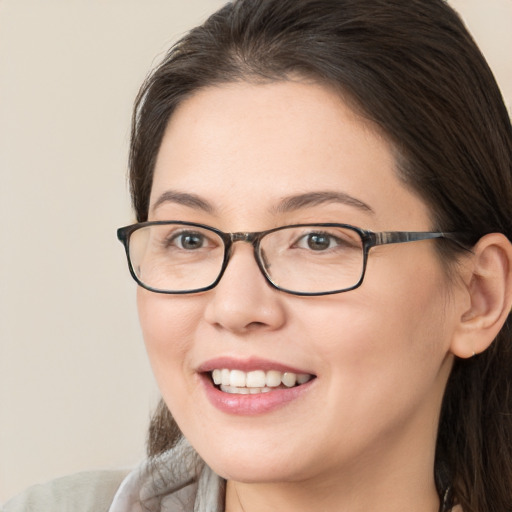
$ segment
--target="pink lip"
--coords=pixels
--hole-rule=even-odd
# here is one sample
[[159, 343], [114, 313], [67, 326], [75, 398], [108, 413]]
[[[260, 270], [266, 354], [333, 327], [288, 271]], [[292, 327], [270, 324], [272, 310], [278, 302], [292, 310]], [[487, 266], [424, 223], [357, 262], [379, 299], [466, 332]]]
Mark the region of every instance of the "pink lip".
[[248, 372], [259, 369], [266, 371], [274, 370], [282, 372], [290, 372], [306, 374], [309, 372], [271, 361], [254, 358], [243, 360], [235, 359], [228, 357], [223, 357], [207, 361], [198, 368], [199, 376], [207, 397], [211, 404], [219, 410], [228, 414], [249, 416], [261, 414], [273, 411], [303, 397], [315, 383], [316, 377], [304, 384], [286, 389], [276, 389], [266, 393], [252, 394], [233, 394], [220, 391], [213, 383], [209, 374], [213, 369], [237, 369]]
[[239, 370], [247, 372], [258, 370], [269, 371], [273, 370], [283, 372], [291, 372], [299, 374], [310, 374], [311, 372], [268, 360], [258, 358], [238, 359], [230, 357], [221, 357], [209, 360], [203, 363], [198, 367], [197, 371], [201, 373], [210, 372], [216, 369], [222, 369]]

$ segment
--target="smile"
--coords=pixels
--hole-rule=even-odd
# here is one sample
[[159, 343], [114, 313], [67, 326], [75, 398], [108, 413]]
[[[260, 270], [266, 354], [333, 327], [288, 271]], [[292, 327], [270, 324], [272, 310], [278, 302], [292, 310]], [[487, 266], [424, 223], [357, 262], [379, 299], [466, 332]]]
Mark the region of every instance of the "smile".
[[313, 375], [301, 373], [287, 372], [282, 372], [275, 370], [266, 371], [262, 370], [256, 370], [247, 372], [240, 370], [232, 370], [224, 368], [222, 369], [214, 369], [211, 373], [211, 377], [214, 384], [223, 392], [233, 394], [254, 394], [267, 393], [276, 389], [285, 389], [299, 386], [306, 383], [312, 379]]
[[195, 369], [207, 398], [214, 407], [224, 413], [245, 416], [252, 416], [271, 412], [303, 399], [319, 386], [315, 386], [319, 377], [302, 367], [294, 367], [280, 362], [256, 357], [246, 358], [237, 358], [221, 356], [204, 362]]

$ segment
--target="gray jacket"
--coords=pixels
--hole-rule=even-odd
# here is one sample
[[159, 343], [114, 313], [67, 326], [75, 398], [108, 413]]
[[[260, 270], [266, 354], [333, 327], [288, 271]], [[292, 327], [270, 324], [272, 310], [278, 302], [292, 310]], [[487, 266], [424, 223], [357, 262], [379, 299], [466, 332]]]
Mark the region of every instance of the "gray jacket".
[[131, 472], [115, 471], [86, 472], [58, 479], [46, 484], [34, 486], [11, 500], [2, 508], [2, 512], [224, 512], [225, 482], [207, 466], [184, 439], [176, 447], [156, 458], [147, 461]]

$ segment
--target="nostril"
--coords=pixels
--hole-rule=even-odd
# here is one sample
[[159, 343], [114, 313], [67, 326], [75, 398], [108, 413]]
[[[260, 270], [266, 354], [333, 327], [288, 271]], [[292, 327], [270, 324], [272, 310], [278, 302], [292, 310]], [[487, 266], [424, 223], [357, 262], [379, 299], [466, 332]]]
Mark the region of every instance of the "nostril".
[[263, 322], [255, 321], [256, 322], [252, 322], [246, 325], [246, 330], [248, 331], [260, 329], [266, 326], [267, 325]]

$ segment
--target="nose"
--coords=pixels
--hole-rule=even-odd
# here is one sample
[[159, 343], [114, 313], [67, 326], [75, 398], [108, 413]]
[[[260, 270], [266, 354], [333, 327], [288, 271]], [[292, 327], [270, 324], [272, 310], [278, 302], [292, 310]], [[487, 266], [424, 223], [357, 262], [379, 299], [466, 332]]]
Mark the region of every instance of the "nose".
[[209, 301], [205, 310], [205, 320], [216, 327], [238, 334], [242, 334], [258, 330], [275, 330], [283, 326], [286, 320], [286, 316], [283, 301], [283, 293], [271, 287], [261, 272], [254, 257], [253, 249], [250, 243], [238, 243], [233, 245], [231, 257], [228, 265], [220, 281], [215, 288], [209, 291]]

